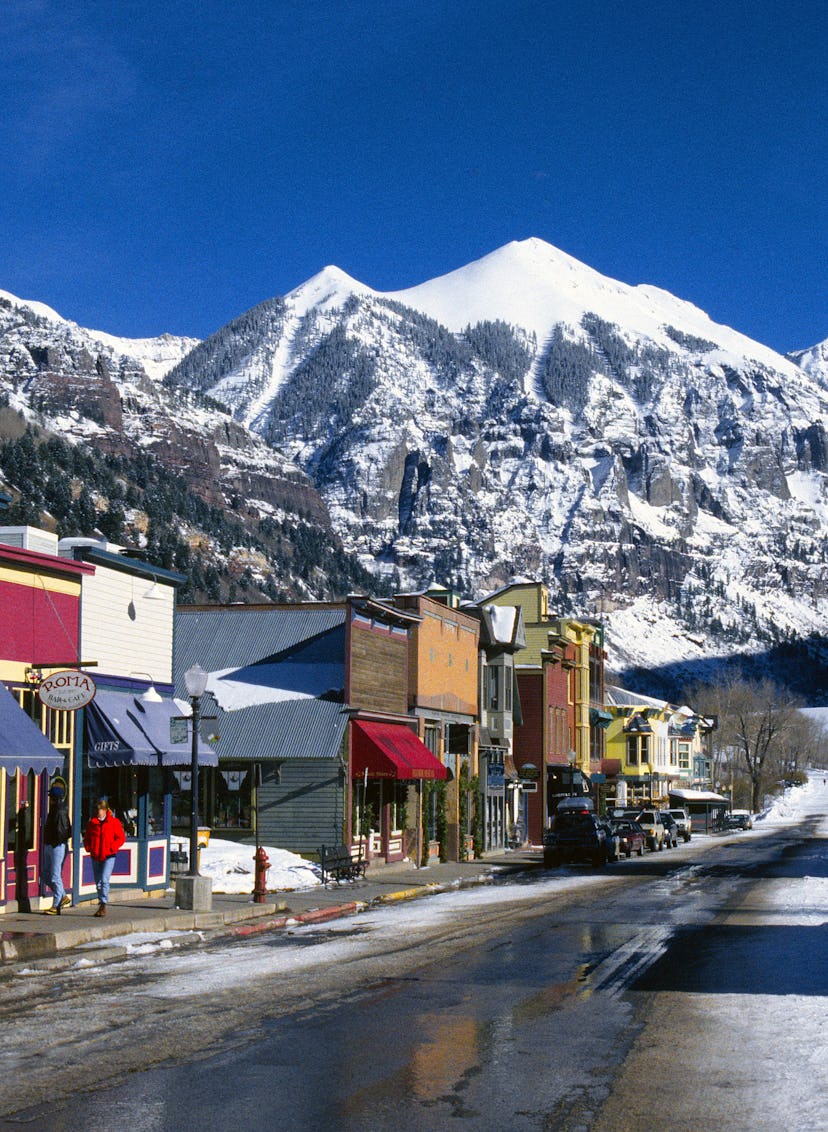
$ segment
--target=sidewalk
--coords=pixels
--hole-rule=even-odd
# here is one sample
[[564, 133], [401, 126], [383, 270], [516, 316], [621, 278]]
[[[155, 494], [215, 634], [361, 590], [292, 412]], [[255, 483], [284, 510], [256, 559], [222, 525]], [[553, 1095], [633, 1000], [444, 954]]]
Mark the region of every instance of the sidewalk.
[[[267, 904], [254, 904], [250, 895], [213, 895], [213, 911], [201, 914], [175, 908], [173, 891], [149, 898], [128, 893], [113, 895], [106, 918], [95, 918], [96, 900], [65, 909], [61, 916], [47, 916], [40, 912], [0, 915], [0, 957], [5, 965], [81, 954], [96, 962], [126, 955], [128, 943], [122, 938], [178, 933], [177, 943], [203, 942], [204, 933], [244, 936], [300, 923], [319, 922], [357, 913], [377, 903], [414, 899], [459, 887], [488, 883], [496, 876], [507, 876], [538, 865], [538, 856], [530, 851], [504, 854], [473, 862], [438, 864], [419, 869], [410, 863], [369, 868], [365, 879], [299, 891], [268, 893]], [[107, 947], [107, 940], [119, 942]]]

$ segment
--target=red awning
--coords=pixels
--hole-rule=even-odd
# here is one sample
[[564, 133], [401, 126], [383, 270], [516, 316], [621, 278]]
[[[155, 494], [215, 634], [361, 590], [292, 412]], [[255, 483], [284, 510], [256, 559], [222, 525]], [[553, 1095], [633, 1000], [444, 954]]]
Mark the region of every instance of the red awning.
[[420, 779], [444, 779], [448, 776], [446, 768], [410, 729], [404, 725], [363, 721], [353, 721], [352, 726], [352, 774], [354, 778], [362, 777], [367, 769], [369, 778], [391, 778], [403, 780]]

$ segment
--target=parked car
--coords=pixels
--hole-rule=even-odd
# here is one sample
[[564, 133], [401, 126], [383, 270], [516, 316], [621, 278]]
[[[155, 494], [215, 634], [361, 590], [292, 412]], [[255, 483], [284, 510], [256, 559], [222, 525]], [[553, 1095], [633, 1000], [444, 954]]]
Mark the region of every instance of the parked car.
[[675, 820], [672, 816], [669, 811], [660, 811], [659, 815], [664, 826], [665, 832], [664, 838], [665, 844], [674, 848], [678, 846], [679, 833], [678, 826]]
[[683, 809], [671, 808], [668, 812], [674, 819], [678, 828], [679, 834], [683, 839], [685, 843], [691, 840], [692, 832], [692, 826], [691, 819], [687, 811]]
[[643, 809], [636, 814], [636, 819], [644, 830], [646, 836], [648, 848], [654, 851], [664, 850], [665, 838], [665, 830], [659, 811], [652, 809]]
[[621, 843], [620, 848], [626, 857], [630, 858], [633, 852], [639, 856], [643, 855], [646, 842], [645, 832], [638, 822], [631, 819], [620, 818], [612, 821], [613, 827]]
[[584, 799], [567, 799], [560, 803], [552, 820], [552, 827], [545, 832], [543, 840], [543, 867], [554, 867], [564, 863], [587, 862], [596, 867], [602, 867], [607, 863], [609, 852], [606, 829], [603, 822], [595, 815], [591, 801]]
[[747, 830], [752, 829], [752, 816], [749, 811], [739, 810], [735, 810], [724, 815], [724, 829], [730, 829]]

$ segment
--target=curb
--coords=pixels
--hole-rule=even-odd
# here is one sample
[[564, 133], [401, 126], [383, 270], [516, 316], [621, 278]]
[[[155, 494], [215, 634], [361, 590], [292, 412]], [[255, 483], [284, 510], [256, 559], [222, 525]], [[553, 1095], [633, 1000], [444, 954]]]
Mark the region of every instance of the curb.
[[313, 923], [318, 923], [354, 915], [366, 910], [369, 906], [366, 902], [356, 901], [327, 908], [311, 909], [303, 913], [292, 914], [251, 924], [245, 924], [230, 928], [226, 934], [231, 936], [244, 938], [267, 931], [283, 929], [287, 927]]
[[[109, 920], [105, 923], [87, 924], [79, 922], [78, 926], [58, 932], [0, 932], [0, 959], [5, 963], [10, 963], [44, 959], [76, 951], [84, 945], [104, 944], [111, 938], [139, 934], [178, 931], [183, 933], [218, 930], [238, 922], [250, 919], [250, 910], [246, 905], [236, 908], [200, 913], [189, 913], [178, 911], [159, 911], [158, 915], [131, 920]], [[278, 911], [287, 909], [284, 899], [261, 906], [262, 914], [269, 917]]]
[[432, 882], [425, 885], [399, 890], [376, 897], [370, 902], [373, 906], [411, 900], [442, 893], [448, 890], [446, 885], [436, 882]]

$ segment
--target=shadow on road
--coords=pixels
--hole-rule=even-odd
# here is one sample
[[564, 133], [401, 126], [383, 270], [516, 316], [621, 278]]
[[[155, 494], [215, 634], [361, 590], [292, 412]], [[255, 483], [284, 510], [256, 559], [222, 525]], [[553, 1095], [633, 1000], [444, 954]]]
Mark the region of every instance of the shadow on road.
[[820, 961], [828, 945], [828, 923], [817, 926], [706, 926], [701, 928], [681, 930], [675, 935], [663, 957], [658, 960], [637, 980], [631, 989], [652, 992], [666, 991], [711, 994], [746, 994], [828, 996], [828, 965]]

